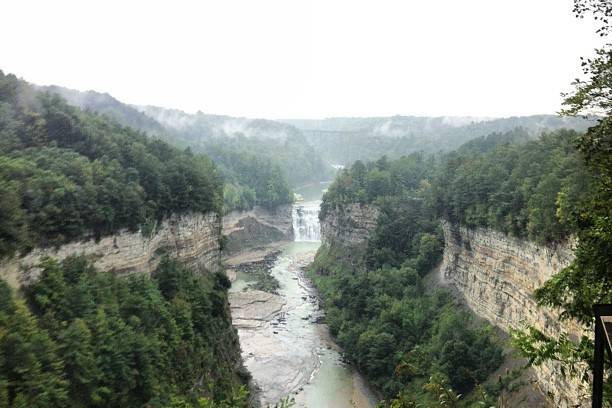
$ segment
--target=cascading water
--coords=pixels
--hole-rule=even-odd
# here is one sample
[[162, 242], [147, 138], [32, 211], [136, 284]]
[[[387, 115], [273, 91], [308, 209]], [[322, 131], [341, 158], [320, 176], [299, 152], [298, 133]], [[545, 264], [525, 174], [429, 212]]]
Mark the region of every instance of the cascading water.
[[293, 226], [295, 241], [300, 242], [316, 242], [320, 241], [320, 235], [319, 212], [321, 201], [313, 201], [294, 204], [292, 214]]

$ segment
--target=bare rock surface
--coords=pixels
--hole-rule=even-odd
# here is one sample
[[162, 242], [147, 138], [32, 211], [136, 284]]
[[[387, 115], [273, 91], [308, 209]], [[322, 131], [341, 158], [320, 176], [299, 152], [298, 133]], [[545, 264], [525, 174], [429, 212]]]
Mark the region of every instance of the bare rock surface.
[[354, 247], [365, 245], [376, 227], [379, 211], [375, 206], [364, 204], [348, 204], [329, 213], [321, 222], [321, 230], [322, 242], [327, 245], [331, 243]]
[[16, 287], [29, 284], [37, 279], [40, 272], [38, 265], [44, 256], [62, 260], [71, 255], [83, 255], [91, 258], [97, 268], [104, 271], [113, 271], [118, 274], [149, 273], [155, 269], [164, 254], [168, 254], [191, 266], [204, 268], [210, 271], [219, 271], [220, 253], [219, 239], [220, 229], [220, 217], [215, 213], [191, 213], [169, 217], [156, 226], [152, 234], [147, 236], [138, 231], [132, 232], [125, 230], [102, 238], [98, 241], [92, 238], [69, 243], [58, 247], [36, 248], [26, 255], [0, 261], [0, 276]]
[[235, 327], [244, 329], [253, 328], [257, 328], [270, 321], [281, 311], [286, 302], [282, 297], [271, 293], [255, 290], [250, 290], [246, 291], [229, 293], [229, 299], [233, 323]]
[[[509, 237], [502, 233], [484, 228], [470, 229], [443, 222], [443, 227], [445, 238], [445, 248], [439, 279], [442, 283], [453, 285], [464, 299], [467, 305], [476, 314], [507, 332], [530, 325], [553, 337], [565, 332], [577, 339], [583, 334], [580, 325], [573, 321], [562, 321], [558, 319], [559, 311], [538, 306], [533, 296], [533, 292], [556, 273], [571, 262], [574, 256], [571, 242], [554, 246], [543, 246], [520, 239]], [[546, 363], [534, 368], [537, 384], [545, 395], [550, 395], [554, 406], [559, 407], [589, 406], [589, 386], [578, 380], [562, 376], [559, 365], [552, 363]]]
[[281, 241], [289, 241], [293, 240], [292, 211], [291, 205], [282, 205], [272, 210], [261, 207], [256, 207], [248, 211], [233, 211], [225, 215], [222, 220], [224, 233], [227, 237], [227, 243], [224, 251], [227, 253], [235, 253], [245, 249], [255, 248], [259, 246]]

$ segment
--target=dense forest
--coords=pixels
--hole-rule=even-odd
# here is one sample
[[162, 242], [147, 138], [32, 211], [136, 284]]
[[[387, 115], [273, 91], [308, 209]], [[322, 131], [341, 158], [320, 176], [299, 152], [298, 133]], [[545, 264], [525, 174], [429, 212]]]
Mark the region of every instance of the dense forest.
[[[400, 401], [430, 403], [431, 378], [437, 384], [448, 384], [454, 393], [466, 395], [485, 379], [501, 362], [501, 350], [488, 331], [472, 323], [468, 313], [457, 308], [449, 294], [442, 291], [433, 292], [422, 282], [429, 271], [440, 261], [443, 242], [439, 224], [441, 218], [470, 227], [487, 227], [525, 239], [547, 244], [563, 241], [580, 229], [574, 217], [593, 193], [593, 178], [575, 146], [581, 135], [568, 129], [544, 134], [534, 140], [519, 129], [511, 132], [473, 139], [454, 152], [436, 156], [417, 153], [391, 161], [385, 158], [365, 164], [359, 161], [340, 173], [323, 198], [321, 213], [322, 220], [332, 211], [341, 213], [346, 205], [353, 203], [371, 204], [379, 209], [378, 224], [362, 254], [349, 253], [340, 246], [325, 246], [319, 251], [311, 271], [314, 281], [323, 294], [330, 328], [350, 357], [388, 398], [398, 393]], [[491, 398], [500, 390], [487, 384], [484, 392]], [[469, 396], [461, 403], [469, 406]]]
[[[358, 162], [338, 176], [323, 198], [322, 219], [330, 211], [342, 211], [345, 204], [358, 202], [375, 204], [380, 210], [377, 227], [361, 254], [332, 244], [319, 250], [311, 270], [313, 280], [323, 296], [328, 325], [349, 357], [387, 398], [405, 394], [404, 398], [429, 406], [438, 398], [426, 389], [438, 387], [450, 388], [455, 396], [468, 394], [502, 363], [502, 348], [489, 329], [475, 322], [468, 312], [458, 307], [453, 295], [444, 290], [430, 290], [424, 278], [442, 257], [443, 239], [434, 209], [428, 206], [424, 196], [434, 167], [434, 159], [419, 153], [393, 161], [383, 159], [365, 164]], [[493, 397], [498, 390], [493, 387], [482, 392]], [[471, 396], [464, 401], [473, 401]]]
[[59, 245], [68, 241], [87, 236], [98, 237], [126, 228], [133, 230], [153, 225], [157, 221], [173, 213], [222, 211], [222, 185], [216, 168], [208, 157], [183, 151], [102, 117], [69, 106], [58, 96], [38, 92], [24, 82], [11, 75], [0, 74], [0, 217], [0, 256], [10, 255], [16, 251], [26, 251], [35, 246]]
[[183, 146], [189, 146], [195, 151], [209, 155], [219, 167], [229, 185], [226, 206], [228, 210], [251, 208], [250, 202], [269, 208], [292, 202], [293, 195], [284, 191], [303, 184], [332, 179], [333, 170], [310, 145], [299, 130], [289, 125], [271, 120], [238, 118], [200, 113], [190, 114], [177, 110], [147, 106], [139, 108], [142, 112], [165, 126], [168, 140]]
[[[219, 273], [191, 270], [165, 257], [151, 276], [117, 277], [108, 271], [97, 271], [87, 259], [72, 256], [59, 263], [51, 258], [42, 260], [40, 279], [17, 292], [0, 280], [0, 407], [115, 407], [130, 406], [179, 407], [246, 406], [248, 401], [246, 383], [248, 375], [241, 367], [237, 336], [231, 324], [227, 302], [228, 279]], [[223, 196], [221, 178], [210, 158], [182, 150], [101, 116], [70, 106], [59, 96], [40, 91], [14, 76], [0, 73], [0, 259], [25, 253], [35, 246], [56, 246], [80, 238], [98, 238], [125, 228], [150, 233], [156, 222], [170, 215], [191, 212], [222, 212]]]
[[304, 138], [299, 131], [291, 126], [268, 120], [256, 120], [198, 113], [192, 115], [181, 111], [148, 106], [136, 107], [125, 104], [109, 95], [92, 91], [82, 92], [56, 86], [41, 87], [41, 89], [61, 96], [74, 106], [106, 116], [124, 125], [144, 131], [180, 148], [188, 148], [197, 153], [202, 153], [210, 157], [218, 168], [225, 185], [225, 197], [224, 208], [226, 212], [234, 210], [247, 210], [256, 205], [271, 208], [292, 202], [294, 196], [290, 191], [292, 187], [315, 181], [328, 180], [333, 177], [333, 169], [324, 162]]
[[238, 340], [229, 318], [226, 293], [229, 282], [224, 275], [194, 272], [167, 258], [162, 261], [151, 278], [142, 275], [119, 279], [109, 272], [97, 271], [85, 258], [71, 257], [60, 263], [51, 259], [44, 260], [40, 279], [25, 290], [25, 297], [17, 296], [4, 282], [0, 280], [0, 407], [48, 408], [53, 407], [179, 407], [246, 406], [248, 393], [244, 387], [247, 374], [241, 370]]
[[[546, 133], [533, 140], [521, 129], [502, 134], [496, 133], [472, 140], [451, 153], [440, 155], [413, 154], [390, 162], [385, 158], [365, 166], [360, 160], [339, 176], [326, 194], [321, 211], [324, 218], [326, 211], [339, 205], [353, 202], [372, 203], [378, 201], [382, 206], [387, 197], [406, 195], [410, 190], [412, 198], [419, 196], [419, 203], [438, 217], [470, 227], [489, 227], [511, 235], [541, 243], [563, 241], [576, 227], [571, 219], [571, 212], [581, 205], [592, 188], [593, 177], [586, 169], [583, 159], [575, 147], [580, 134], [569, 129]], [[406, 167], [410, 161], [417, 164]]]

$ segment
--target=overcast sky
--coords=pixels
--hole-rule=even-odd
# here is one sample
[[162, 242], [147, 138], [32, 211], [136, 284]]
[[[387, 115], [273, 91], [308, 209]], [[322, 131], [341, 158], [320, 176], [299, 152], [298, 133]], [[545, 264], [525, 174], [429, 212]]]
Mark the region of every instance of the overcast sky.
[[51, 1], [11, 0], [3, 2], [0, 29], [0, 69], [39, 84], [55, 84], [77, 89], [107, 92], [125, 102], [240, 116], [274, 118], [294, 118], [344, 116], [437, 115], [506, 116], [556, 112], [560, 106], [560, 91], [569, 90], [571, 81], [579, 72], [579, 56], [588, 56], [599, 43], [590, 20], [577, 20], [572, 13], [572, 0], [501, 0], [293, 1], [289, 0], [149, 1]]

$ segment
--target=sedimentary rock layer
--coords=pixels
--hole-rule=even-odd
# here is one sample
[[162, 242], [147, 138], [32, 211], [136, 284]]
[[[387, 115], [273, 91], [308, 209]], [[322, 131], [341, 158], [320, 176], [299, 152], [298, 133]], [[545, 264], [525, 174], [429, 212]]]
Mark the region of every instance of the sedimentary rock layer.
[[55, 248], [36, 248], [23, 257], [16, 257], [0, 262], [0, 277], [5, 279], [15, 287], [26, 284], [36, 279], [40, 271], [37, 266], [42, 258], [47, 256], [61, 260], [71, 255], [84, 255], [91, 258], [100, 270], [113, 271], [119, 274], [140, 273], [149, 273], [155, 269], [163, 254], [168, 254], [191, 266], [203, 267], [210, 271], [217, 271], [219, 267], [220, 253], [219, 249], [220, 225], [220, 217], [215, 213], [175, 215], [161, 222], [150, 236], [146, 236], [139, 232], [124, 231], [102, 238], [98, 241], [91, 239], [71, 243]]
[[349, 247], [364, 246], [376, 227], [379, 212], [377, 208], [371, 205], [361, 204], [349, 204], [329, 212], [321, 222], [321, 234], [323, 244], [336, 244]]
[[[571, 262], [573, 255], [571, 242], [554, 246], [541, 246], [531, 242], [509, 237], [502, 233], [488, 229], [470, 229], [459, 227], [443, 221], [445, 248], [442, 269], [442, 279], [456, 287], [474, 313], [484, 318], [506, 331], [528, 325], [534, 326], [546, 334], [555, 337], [562, 332], [569, 333], [576, 338], [582, 334], [580, 326], [572, 321], [559, 322], [559, 311], [538, 306], [533, 296], [533, 292], [556, 273]], [[549, 395], [556, 407], [588, 406], [588, 388], [579, 381], [564, 378], [556, 364], [546, 364], [535, 368], [539, 386], [545, 394]]]
[[256, 207], [249, 211], [234, 211], [227, 214], [223, 217], [223, 232], [227, 237], [227, 241], [224, 252], [228, 253], [234, 253], [246, 249], [253, 248], [275, 242], [289, 240], [293, 240], [293, 233], [291, 207], [290, 205], [282, 205], [273, 210], [269, 210], [261, 207]]

